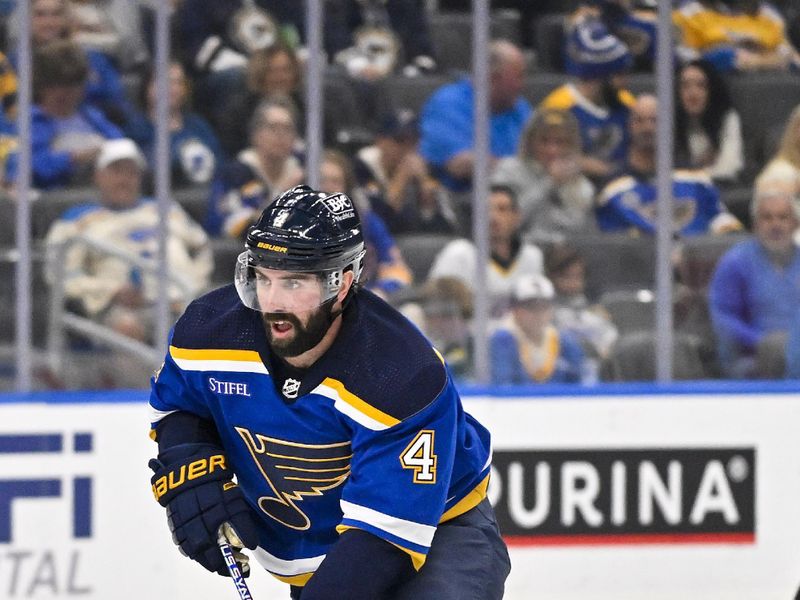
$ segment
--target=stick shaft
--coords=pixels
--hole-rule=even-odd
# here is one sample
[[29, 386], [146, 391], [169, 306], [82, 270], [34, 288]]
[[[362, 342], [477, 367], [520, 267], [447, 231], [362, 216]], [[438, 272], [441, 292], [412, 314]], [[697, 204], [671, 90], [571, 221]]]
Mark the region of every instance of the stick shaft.
[[217, 542], [224, 559], [232, 580], [239, 596], [240, 600], [253, 600], [252, 596], [248, 587], [245, 579], [237, 563], [233, 554], [233, 550], [222, 532], [219, 532]]

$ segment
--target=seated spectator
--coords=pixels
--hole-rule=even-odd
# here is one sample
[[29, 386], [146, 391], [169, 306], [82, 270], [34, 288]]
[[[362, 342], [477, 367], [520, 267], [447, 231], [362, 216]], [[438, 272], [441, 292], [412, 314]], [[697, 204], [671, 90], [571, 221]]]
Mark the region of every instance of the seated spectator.
[[517, 156], [504, 158], [497, 163], [491, 177], [492, 183], [511, 187], [516, 193], [519, 200], [523, 235], [539, 241], [558, 239], [574, 234], [596, 231], [596, 224], [593, 212], [594, 186], [580, 171], [580, 137], [577, 120], [570, 112], [551, 109], [541, 109], [535, 113], [524, 130]]
[[449, 277], [428, 280], [421, 288], [419, 296], [413, 304], [417, 311], [417, 318], [413, 318], [413, 312], [408, 304], [400, 307], [401, 311], [416, 324], [445, 360], [450, 371], [458, 380], [469, 380], [473, 375], [473, 343], [471, 331], [471, 323], [473, 315], [473, 304], [472, 293], [462, 280]]
[[244, 88], [247, 61], [250, 55], [282, 41], [296, 40], [303, 30], [305, 4], [280, 0], [230, 0], [223, 2], [209, 2], [205, 0], [184, 0], [177, 8], [174, 18], [181, 41], [182, 60], [199, 96], [207, 100], [203, 106], [204, 114], [217, 129], [227, 109], [226, 99], [230, 91]]
[[[99, 203], [90, 203], [72, 208], [53, 224], [46, 238], [46, 246], [63, 264], [65, 278], [65, 300], [72, 309], [128, 337], [142, 341], [152, 341], [155, 322], [155, 306], [160, 290], [158, 275], [130, 261], [138, 259], [152, 260], [158, 253], [159, 208], [155, 200], [141, 196], [141, 183], [146, 163], [134, 142], [128, 139], [105, 141], [97, 158], [94, 180], [99, 196]], [[179, 315], [190, 300], [208, 286], [213, 260], [207, 237], [201, 226], [193, 222], [177, 204], [172, 204], [169, 215], [167, 253], [171, 279], [168, 290], [173, 316]], [[128, 261], [103, 250], [103, 246], [131, 257]]]
[[264, 101], [256, 110], [248, 125], [250, 147], [240, 152], [235, 159], [223, 167], [213, 183], [206, 226], [211, 235], [236, 238], [242, 236], [272, 198], [300, 183], [304, 176], [303, 167], [293, 151], [297, 134], [295, 113], [291, 105], [277, 101]]
[[361, 218], [366, 250], [362, 278], [367, 288], [384, 296], [388, 296], [412, 283], [412, 274], [405, 262], [398, 246], [382, 219], [371, 209], [369, 201], [363, 191], [356, 186], [356, 181], [351, 162], [343, 153], [335, 150], [327, 150], [324, 154], [320, 170], [320, 191], [330, 194], [345, 193], [352, 199]]
[[144, 43], [142, 25], [137, 3], [126, 0], [69, 0], [69, 10], [72, 24], [74, 40], [86, 49], [96, 51], [105, 55], [125, 70], [130, 71], [145, 64], [148, 59], [148, 53]]
[[800, 308], [800, 252], [792, 237], [800, 222], [795, 198], [783, 188], [771, 181], [756, 189], [751, 209], [753, 228], [753, 237], [734, 246], [718, 262], [709, 287], [709, 303], [713, 325], [716, 332], [720, 365], [727, 376], [735, 378], [774, 378], [783, 376], [786, 336]]
[[733, 2], [729, 0], [686, 0], [673, 14], [673, 22], [677, 27], [680, 40], [678, 49], [679, 56], [686, 60], [702, 57], [714, 64], [720, 72], [741, 71], [787, 70], [800, 68], [800, 56], [786, 35], [786, 25], [782, 16], [770, 3], [759, 0], [744, 0]]
[[[629, 127], [631, 140], [627, 166], [619, 176], [608, 183], [598, 196], [596, 213], [600, 231], [654, 234], [657, 226], [657, 190], [655, 184], [655, 142], [658, 105], [656, 97], [647, 94], [639, 97], [632, 110]], [[673, 225], [675, 232], [685, 235], [709, 233], [724, 233], [741, 229], [741, 224], [725, 208], [720, 199], [719, 192], [705, 171], [674, 170], [673, 175]]]
[[[174, 61], [170, 65], [168, 75], [169, 79], [168, 120], [170, 132], [170, 165], [173, 185], [180, 186], [204, 184], [209, 183], [222, 159], [222, 151], [215, 134], [208, 123], [199, 115], [190, 111], [190, 85], [180, 62]], [[144, 152], [151, 169], [154, 169], [156, 137], [155, 115], [156, 107], [156, 93], [155, 72], [151, 71], [146, 80], [143, 103], [147, 114], [132, 121], [126, 129], [126, 133], [135, 141]]]
[[333, 57], [335, 62], [341, 64], [352, 78], [368, 81], [373, 81], [384, 78], [399, 70], [406, 76], [413, 76], [432, 71], [436, 68], [427, 18], [427, 11], [423, 0], [347, 0], [340, 3], [339, 10], [329, 10], [326, 25], [325, 50]]
[[710, 62], [699, 59], [682, 65], [678, 70], [676, 80], [675, 119], [675, 162], [680, 166], [693, 169], [707, 169], [712, 179], [725, 182], [734, 182], [738, 177], [744, 165], [743, 142], [739, 115], [733, 107], [726, 83]]
[[7, 57], [0, 51], [0, 114], [7, 119], [11, 120], [16, 118], [17, 92], [17, 78], [13, 67]]
[[0, 53], [0, 190], [11, 192], [16, 179], [18, 166], [18, 136], [16, 123], [17, 111], [17, 79], [13, 68], [4, 54]]
[[[517, 279], [532, 274], [541, 274], [543, 270], [543, 255], [541, 250], [532, 243], [523, 242], [520, 236], [520, 227], [521, 217], [516, 193], [510, 188], [502, 186], [491, 186], [489, 200], [489, 230], [490, 258], [486, 271], [486, 280], [491, 301], [491, 311], [494, 316], [501, 316], [509, 305], [511, 289]], [[477, 248], [470, 238], [451, 240], [436, 257], [428, 275], [429, 280], [444, 277], [453, 277], [463, 281], [472, 292], [478, 268]]]
[[374, 144], [360, 149], [354, 165], [358, 182], [369, 194], [373, 210], [384, 220], [391, 233], [420, 232], [453, 233], [458, 227], [456, 215], [451, 206], [449, 195], [429, 173], [426, 164], [416, 149], [419, 137], [417, 120], [412, 112], [407, 110], [399, 110], [385, 116], [377, 133]]
[[305, 104], [302, 91], [302, 76], [300, 64], [293, 49], [283, 43], [277, 42], [267, 48], [255, 51], [249, 56], [245, 72], [245, 84], [239, 88], [233, 88], [227, 92], [224, 107], [217, 116], [216, 127], [226, 152], [234, 155], [246, 145], [247, 136], [246, 125], [257, 107], [263, 101], [276, 99], [293, 105], [297, 115], [297, 126], [300, 131], [305, 130]]
[[[243, 68], [249, 55], [280, 40], [296, 46], [306, 42], [305, 5], [301, 2], [288, 2], [284, 0], [231, 0], [227, 2], [209, 2], [205, 0], [185, 0], [175, 16], [185, 43], [186, 63], [192, 73], [203, 77]], [[332, 59], [342, 52], [349, 50], [343, 59], [355, 59], [348, 70], [355, 76], [369, 78], [407, 66], [413, 67], [418, 71], [429, 71], [435, 68], [425, 9], [423, 0], [337, 0], [326, 4], [323, 38], [324, 52]]]
[[18, 150], [19, 144], [16, 124], [0, 113], [0, 190], [7, 192], [12, 192], [15, 186], [18, 169]]
[[792, 112], [786, 123], [778, 150], [758, 176], [758, 180], [781, 179], [794, 184], [797, 195], [800, 195], [800, 104]]
[[[455, 192], [470, 190], [474, 158], [474, 133], [473, 129], [474, 113], [474, 87], [470, 80], [464, 79], [455, 83], [448, 84], [434, 92], [422, 108], [420, 128], [421, 132], [420, 153], [430, 166], [434, 175], [447, 187]], [[515, 154], [521, 133], [532, 111], [530, 104], [521, 95], [524, 81], [525, 59], [518, 47], [506, 40], [496, 40], [491, 43], [489, 60], [490, 72], [490, 153], [494, 159]]]
[[656, 7], [654, 2], [647, 0], [638, 1], [634, 0], [584, 0], [576, 13], [587, 13], [600, 19], [612, 34], [621, 40], [630, 49], [634, 62], [634, 69], [642, 71], [651, 71], [655, 57], [656, 46], [657, 20]]
[[555, 288], [554, 309], [554, 323], [559, 330], [570, 332], [574, 338], [578, 340], [586, 353], [587, 362], [591, 361], [592, 368], [597, 369], [601, 361], [609, 356], [613, 346], [619, 336], [619, 332], [607, 313], [603, 308], [590, 302], [586, 294], [585, 285], [586, 264], [585, 259], [577, 249], [567, 244], [561, 244], [550, 247], [545, 256], [545, 272]]
[[303, 21], [306, 7], [281, 0], [234, 0], [223, 3], [209, 3], [205, 0], [184, 0], [178, 4], [175, 17], [185, 44], [187, 70], [193, 74], [219, 73], [232, 68], [244, 68], [249, 55], [286, 39], [295, 39], [304, 29]]
[[626, 123], [634, 98], [624, 87], [626, 80], [625, 75], [632, 65], [632, 58], [627, 46], [609, 32], [601, 21], [588, 15], [581, 15], [566, 25], [565, 62], [566, 70], [574, 79], [551, 92], [541, 103], [540, 108], [570, 111], [578, 119], [583, 155], [581, 165], [582, 172], [594, 181], [600, 181], [619, 169], [625, 158], [628, 142]]
[[84, 92], [89, 72], [85, 54], [77, 45], [68, 41], [57, 41], [36, 49], [33, 59], [33, 99], [31, 132], [33, 181], [36, 186], [47, 188], [87, 183], [90, 178], [92, 167], [104, 140], [123, 137], [121, 131], [104, 117], [102, 112], [84, 100]]
[[534, 383], [580, 383], [584, 370], [584, 353], [579, 343], [569, 333], [559, 330], [553, 321], [553, 302], [555, 295], [553, 285], [544, 275], [532, 274], [519, 278], [512, 287], [510, 312], [495, 328], [490, 338], [491, 378], [494, 385], [514, 385]]
[[717, 247], [712, 243], [710, 247], [700, 238], [696, 244], [677, 243], [673, 248], [672, 259], [674, 278], [672, 296], [673, 331], [679, 335], [690, 335], [696, 339], [696, 345], [703, 371], [709, 378], [718, 379], [723, 377], [717, 354], [717, 343], [710, 311], [708, 290], [716, 265], [723, 254], [745, 236], [743, 234], [730, 237]]
[[[118, 126], [122, 126], [137, 115], [137, 110], [127, 97], [117, 68], [107, 55], [94, 49], [82, 47], [80, 43], [74, 39], [74, 29], [68, 0], [33, 0], [31, 8], [31, 41], [34, 51], [56, 41], [72, 41], [84, 50], [87, 67], [87, 75], [85, 89], [85, 100], [100, 109], [111, 122]], [[10, 56], [12, 63], [16, 65], [17, 58], [15, 50]]]

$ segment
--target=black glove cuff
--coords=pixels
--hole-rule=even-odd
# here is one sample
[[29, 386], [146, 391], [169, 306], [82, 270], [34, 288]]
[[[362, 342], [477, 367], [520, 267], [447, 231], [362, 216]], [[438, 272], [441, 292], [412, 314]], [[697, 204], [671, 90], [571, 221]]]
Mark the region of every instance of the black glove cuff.
[[151, 460], [149, 465], [155, 472], [151, 479], [152, 489], [155, 499], [165, 508], [174, 497], [184, 491], [205, 483], [216, 481], [232, 480], [232, 472], [228, 466], [226, 457], [221, 449], [206, 446], [203, 450], [190, 455], [165, 465], [159, 460]]

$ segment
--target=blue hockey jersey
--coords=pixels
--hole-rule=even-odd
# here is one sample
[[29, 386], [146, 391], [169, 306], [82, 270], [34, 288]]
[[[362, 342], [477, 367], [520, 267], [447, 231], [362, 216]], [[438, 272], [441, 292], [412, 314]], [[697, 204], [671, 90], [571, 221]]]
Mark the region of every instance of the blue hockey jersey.
[[[693, 235], [711, 233], [724, 233], [741, 230], [741, 224], [726, 208], [720, 198], [719, 192], [705, 171], [675, 170], [672, 175], [672, 186], [673, 224], [675, 232], [685, 235]], [[606, 232], [629, 232], [655, 234], [657, 221], [657, 188], [652, 178], [633, 173], [616, 178], [608, 183], [598, 196], [596, 210], [597, 222], [600, 229]]]
[[[284, 582], [304, 586], [342, 531], [354, 527], [370, 532], [407, 552], [418, 569], [424, 562], [438, 524], [469, 510], [485, 497], [491, 458], [490, 437], [486, 429], [463, 411], [457, 391], [441, 358], [417, 329], [375, 295], [361, 289], [344, 311], [342, 327], [329, 350], [297, 380], [288, 378], [278, 387], [270, 373], [273, 362], [260, 314], [243, 306], [232, 284], [194, 301], [175, 325], [163, 367], [152, 381], [151, 402], [154, 430], [160, 420], [175, 411], [185, 411], [214, 422], [240, 486], [259, 519], [259, 545], [254, 554], [261, 565]], [[292, 402], [279, 393], [291, 382], [298, 397]]]
[[636, 99], [627, 89], [618, 91], [618, 106], [612, 109], [596, 105], [582, 94], [573, 83], [567, 83], [552, 91], [542, 102], [540, 107], [571, 112], [578, 121], [583, 154], [619, 165], [624, 162], [628, 150], [629, 138], [627, 123], [631, 107]]

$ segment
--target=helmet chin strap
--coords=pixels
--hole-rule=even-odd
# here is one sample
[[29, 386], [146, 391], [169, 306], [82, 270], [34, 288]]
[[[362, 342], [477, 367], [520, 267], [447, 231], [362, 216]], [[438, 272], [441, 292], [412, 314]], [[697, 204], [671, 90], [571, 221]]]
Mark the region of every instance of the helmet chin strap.
[[338, 316], [342, 314], [344, 306], [338, 310], [334, 310], [333, 306], [336, 300], [336, 296], [332, 297], [324, 302], [321, 306], [326, 309], [326, 318], [328, 326], [332, 324]]
[[355, 293], [358, 284], [354, 281], [342, 302], [342, 305], [340, 309], [336, 310], [333, 309], [333, 304], [335, 304], [336, 296], [333, 297], [325, 301], [322, 305], [323, 307], [328, 306], [330, 307], [328, 313], [328, 324], [331, 325], [336, 318], [343, 314], [344, 310], [346, 309]]

